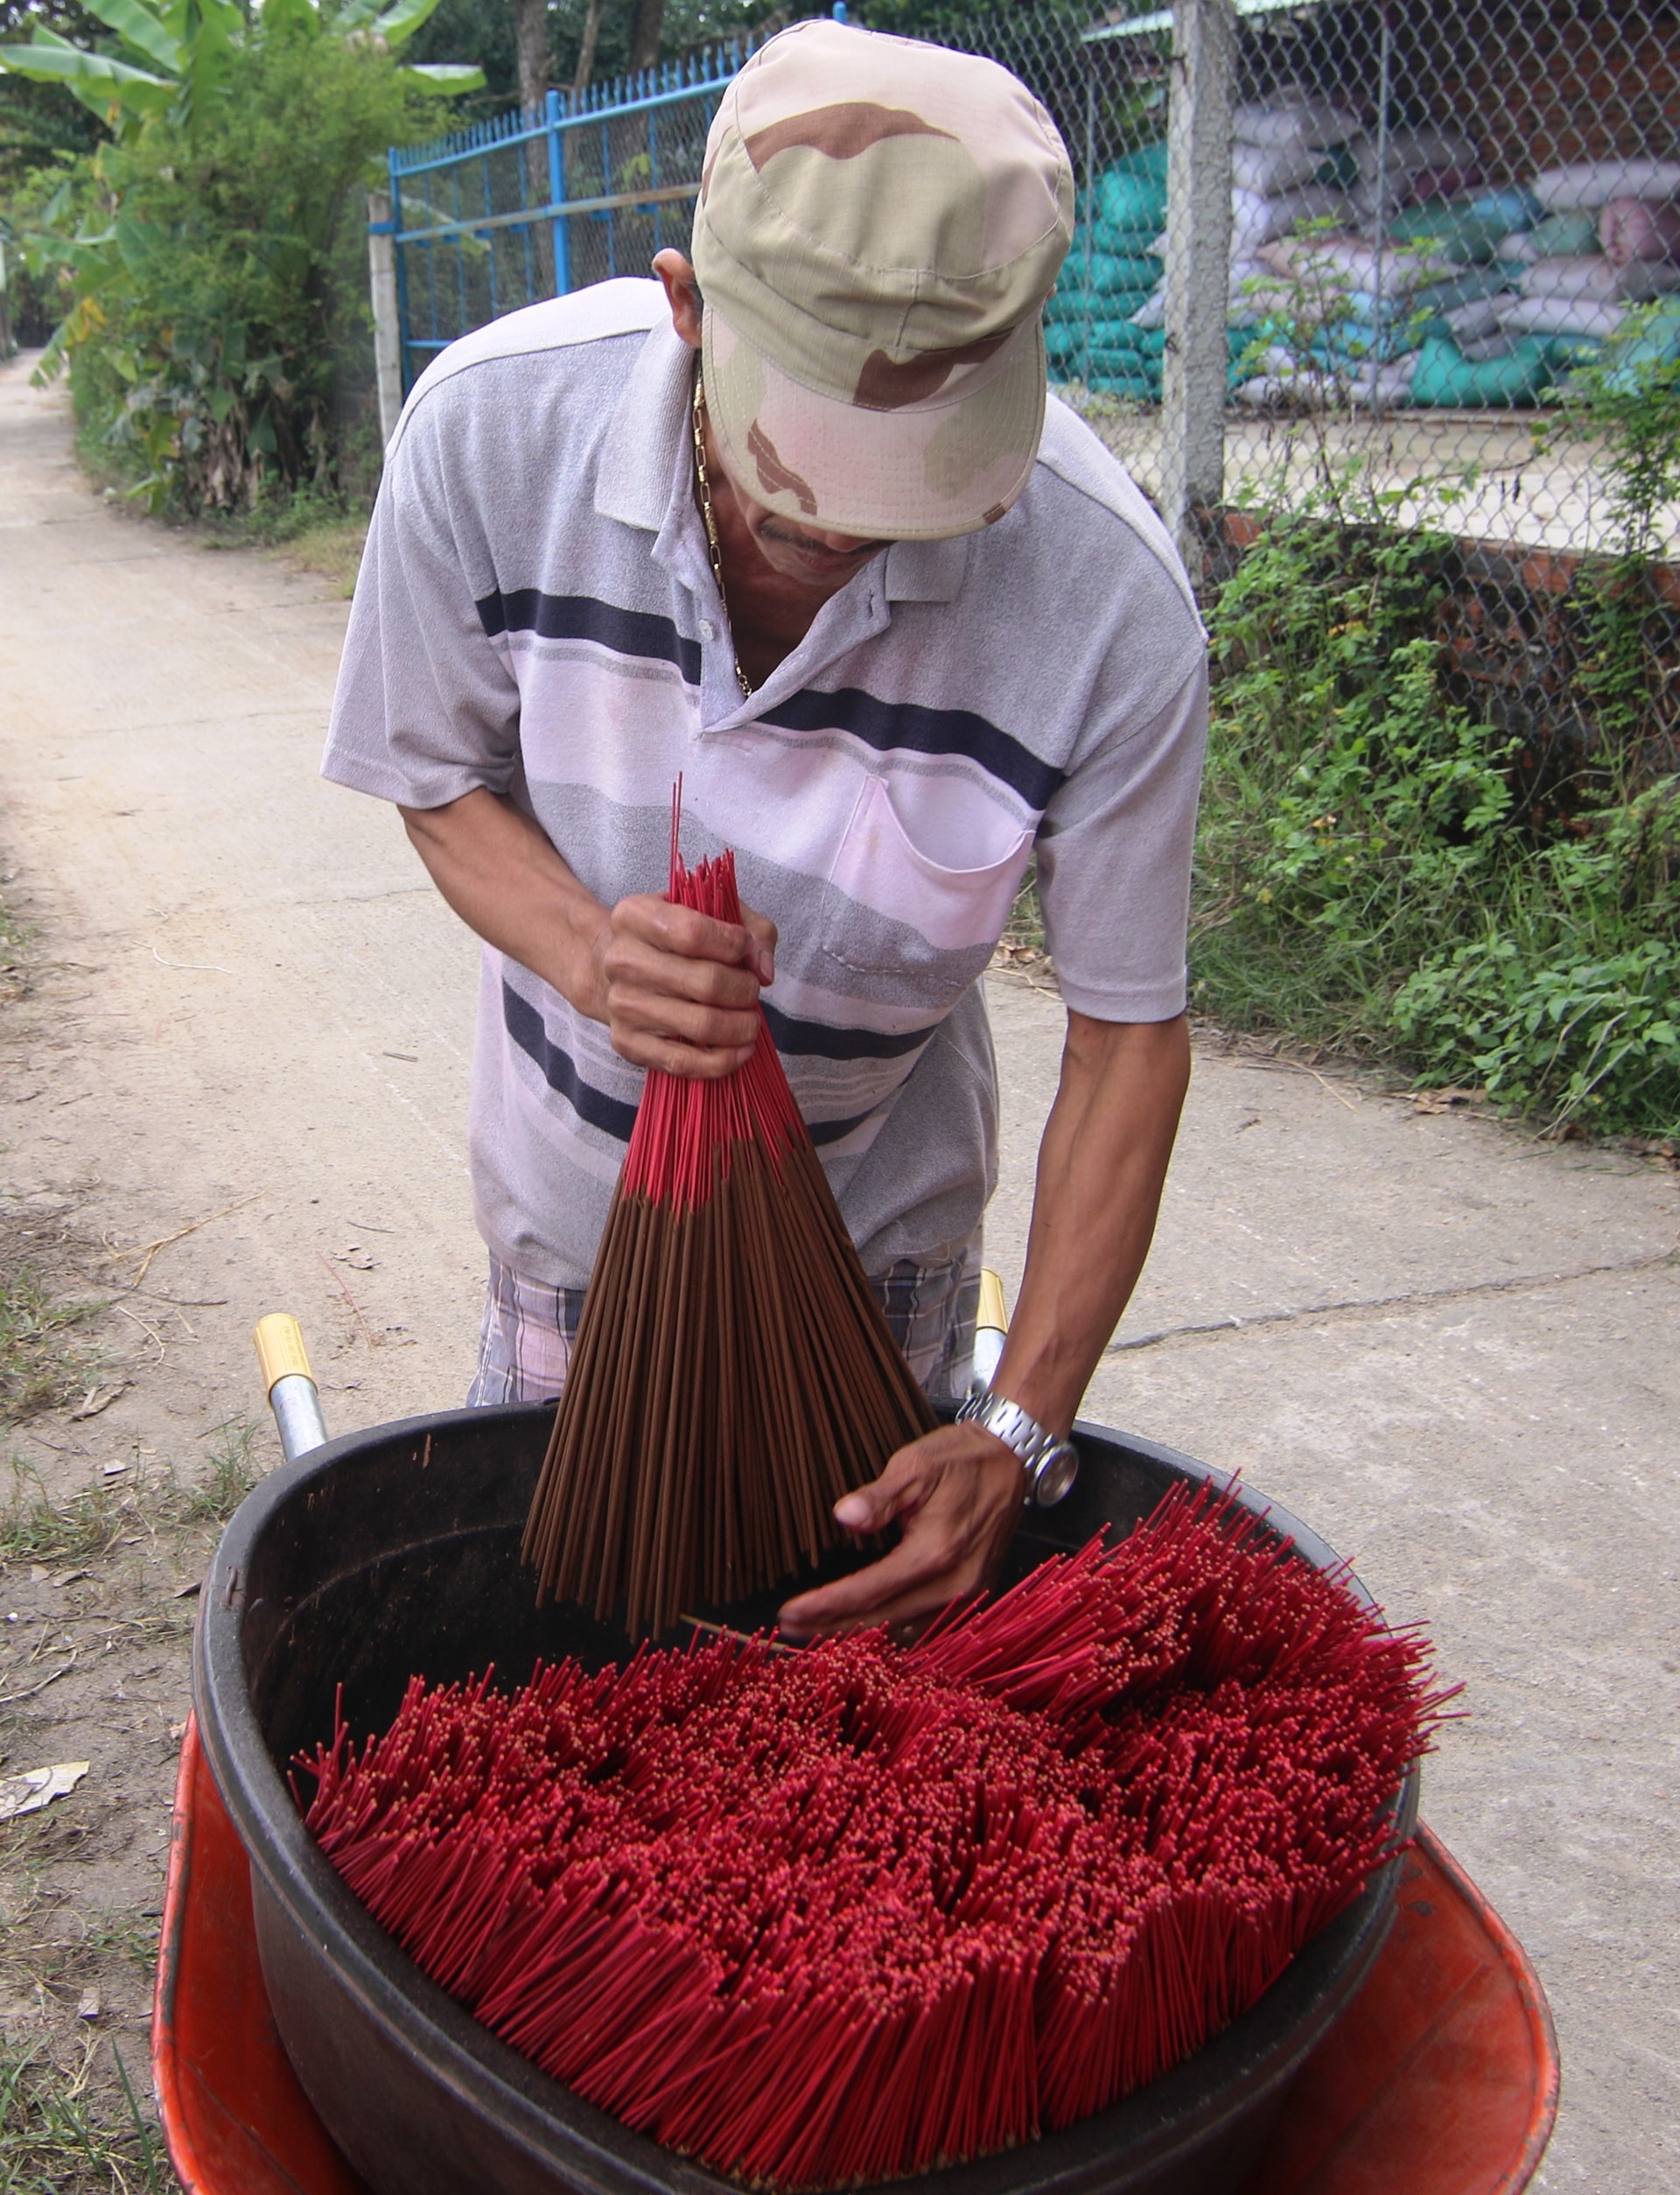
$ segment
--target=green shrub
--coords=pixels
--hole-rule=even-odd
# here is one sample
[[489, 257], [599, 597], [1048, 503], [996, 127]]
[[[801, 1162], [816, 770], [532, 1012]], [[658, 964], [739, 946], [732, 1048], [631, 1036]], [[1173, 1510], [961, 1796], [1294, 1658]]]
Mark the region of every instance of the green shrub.
[[[1399, 530], [1317, 509], [1269, 521], [1210, 607], [1215, 686], [1191, 950], [1195, 1004], [1231, 1026], [1280, 1027], [1327, 1046], [1396, 1058], [1427, 1082], [1482, 1086], [1498, 1102], [1545, 1119], [1665, 1134], [1680, 1121], [1680, 779], [1642, 783], [1646, 719], [1628, 700], [1632, 671], [1580, 686], [1586, 706], [1598, 703], [1595, 747], [1578, 762], [1560, 821], [1539, 825], [1513, 802], [1514, 740], [1451, 700], [1438, 615], [1452, 543], [1442, 532]], [[1574, 611], [1588, 663], [1606, 616], [1591, 573]]]
[[70, 287], [87, 274], [63, 339], [83, 446], [130, 481], [152, 509], [240, 511], [306, 486], [318, 494], [339, 488], [346, 456], [337, 378], [340, 362], [354, 356], [367, 330], [363, 194], [372, 158], [416, 130], [415, 97], [376, 47], [312, 36], [286, 25], [233, 55], [222, 95], [192, 131], [155, 126], [132, 144], [106, 147], [80, 184], [86, 200], [109, 190], [120, 205], [96, 265], [69, 268]]
[[100, 112], [113, 133], [93, 154], [50, 161], [10, 194], [9, 222], [24, 238], [32, 275], [53, 294], [60, 316], [42, 371], [68, 367], [85, 454], [161, 512], [274, 510], [304, 488], [329, 503], [341, 494], [360, 455], [376, 468], [377, 432], [357, 418], [372, 410], [363, 194], [388, 145], [437, 131], [436, 101], [482, 82], [472, 65], [404, 62], [398, 53], [433, 11], [437, 1], [272, 0], [252, 11], [232, 0], [197, 0], [191, 8], [153, 0], [114, 0], [99, 13], [119, 34], [93, 46], [64, 40], [38, 21], [28, 43], [0, 45], [5, 81], [49, 78]]

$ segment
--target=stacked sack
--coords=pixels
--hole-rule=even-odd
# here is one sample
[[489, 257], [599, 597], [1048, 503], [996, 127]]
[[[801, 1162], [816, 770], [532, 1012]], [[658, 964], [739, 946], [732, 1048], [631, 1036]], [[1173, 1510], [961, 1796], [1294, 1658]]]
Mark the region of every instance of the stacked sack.
[[[1680, 163], [1619, 160], [1547, 171], [1520, 189], [1485, 190], [1476, 147], [1453, 132], [1423, 129], [1390, 132], [1386, 182], [1369, 171], [1369, 139], [1350, 147], [1362, 178], [1348, 193], [1364, 231], [1283, 239], [1262, 248], [1261, 260], [1290, 284], [1289, 308], [1272, 306], [1264, 286], [1250, 284], [1264, 306], [1252, 375], [1238, 393], [1255, 403], [1289, 394], [1428, 406], [1510, 407], [1539, 402], [1567, 369], [1600, 354], [1630, 306], [1680, 289]], [[1640, 340], [1680, 339], [1680, 296], [1657, 316]], [[1377, 200], [1391, 208], [1378, 223]]]
[[[1476, 407], [1533, 403], [1572, 368], [1603, 355], [1607, 341], [1624, 333], [1622, 369], [1632, 371], [1634, 349], [1657, 360], [1680, 356], [1680, 295], [1628, 326], [1628, 311], [1680, 293], [1680, 163], [1618, 158], [1542, 171], [1524, 188], [1446, 201], [1390, 221], [1386, 235], [1399, 244], [1446, 246], [1465, 260], [1480, 259], [1484, 293], [1444, 312], [1445, 325], [1417, 323], [1418, 353], [1404, 399], [1415, 404]], [[1502, 230], [1488, 254], [1480, 245], [1493, 226]]]
[[[1250, 402], [1305, 394], [1324, 399], [1478, 408], [1534, 404], [1573, 366], [1598, 356], [1620, 330], [1643, 358], [1680, 359], [1680, 162], [1620, 158], [1546, 170], [1522, 188], [1487, 188], [1478, 146], [1457, 130], [1426, 123], [1376, 133], [1355, 105], [1289, 87], [1235, 112], [1228, 345], [1232, 387]], [[1079, 210], [1079, 233], [1045, 317], [1052, 372], [1142, 401], [1159, 400], [1164, 353], [1166, 145], [1159, 142], [1124, 157], [1102, 173]], [[1625, 328], [1628, 308], [1672, 298]]]
[[[1299, 241], [1287, 249], [1287, 264], [1298, 284], [1317, 266], [1340, 279], [1340, 319], [1314, 362], [1341, 379], [1356, 401], [1477, 407], [1531, 404], [1545, 390], [1559, 362], [1547, 344], [1505, 339], [1497, 315], [1510, 277], [1497, 252], [1515, 225], [1531, 218], [1531, 202], [1524, 193], [1506, 191], [1429, 197], [1438, 183], [1478, 172], [1461, 140], [1446, 140], [1460, 147], [1460, 165], [1445, 174], [1438, 167], [1412, 172], [1402, 166], [1397, 193], [1409, 200], [1383, 221], [1380, 244], [1358, 236]], [[1406, 134], [1412, 158], [1441, 148], [1442, 138], [1418, 131]], [[1273, 386], [1250, 384], [1242, 393], [1256, 401], [1277, 394]]]
[[1075, 239], [1045, 314], [1046, 343], [1053, 373], [1085, 380], [1093, 387], [1152, 401], [1158, 399], [1164, 340], [1158, 330], [1138, 326], [1133, 317], [1158, 289], [1164, 274], [1158, 241], [1166, 216], [1166, 146], [1162, 141], [1126, 155], [1100, 174], [1076, 209]]
[[1507, 276], [1507, 293], [1498, 301], [1500, 331], [1513, 338], [1604, 340], [1619, 333], [1630, 305], [1648, 305], [1680, 287], [1680, 162], [1618, 158], [1554, 168], [1538, 173], [1529, 186], [1536, 218], [1503, 238], [1497, 250]]

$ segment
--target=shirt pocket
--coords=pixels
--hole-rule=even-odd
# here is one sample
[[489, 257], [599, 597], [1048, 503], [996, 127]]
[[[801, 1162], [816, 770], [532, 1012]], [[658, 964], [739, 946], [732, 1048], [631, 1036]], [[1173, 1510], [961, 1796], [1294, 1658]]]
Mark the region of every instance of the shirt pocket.
[[830, 869], [829, 880], [848, 904], [836, 911], [836, 934], [824, 943], [830, 954], [857, 970], [926, 966], [947, 956], [989, 955], [1007, 919], [1030, 855], [1034, 835], [977, 789], [945, 776], [920, 780], [897, 797], [887, 777], [866, 775]]

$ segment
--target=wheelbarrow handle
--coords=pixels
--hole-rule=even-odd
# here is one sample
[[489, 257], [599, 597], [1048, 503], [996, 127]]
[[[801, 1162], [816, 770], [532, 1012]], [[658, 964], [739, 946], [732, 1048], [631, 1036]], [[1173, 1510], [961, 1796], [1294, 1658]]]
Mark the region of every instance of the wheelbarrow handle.
[[328, 1437], [318, 1394], [299, 1324], [293, 1315], [277, 1313], [265, 1315], [256, 1325], [254, 1338], [270, 1406], [275, 1419], [285, 1462], [290, 1462], [325, 1443]]
[[981, 1395], [988, 1390], [1001, 1361], [1010, 1321], [1002, 1280], [993, 1269], [982, 1270], [972, 1362], [971, 1392]]

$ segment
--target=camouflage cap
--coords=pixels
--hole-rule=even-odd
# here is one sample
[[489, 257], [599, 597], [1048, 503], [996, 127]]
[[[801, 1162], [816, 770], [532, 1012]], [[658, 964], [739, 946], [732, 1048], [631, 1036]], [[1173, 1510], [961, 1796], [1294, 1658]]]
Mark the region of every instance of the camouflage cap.
[[703, 353], [708, 415], [732, 475], [778, 514], [827, 529], [873, 537], [942, 537], [976, 530], [1004, 514], [1026, 483], [1042, 433], [1046, 373], [1040, 314], [1072, 238], [1073, 182], [1066, 149], [1048, 114], [1021, 82], [990, 60], [818, 19], [781, 32], [751, 59], [726, 90], [710, 133], [693, 235], [692, 256], [704, 298]]

